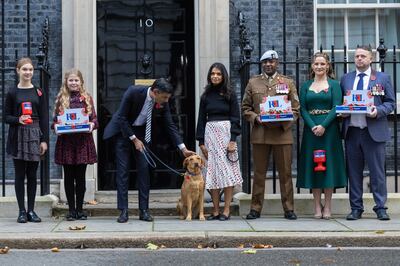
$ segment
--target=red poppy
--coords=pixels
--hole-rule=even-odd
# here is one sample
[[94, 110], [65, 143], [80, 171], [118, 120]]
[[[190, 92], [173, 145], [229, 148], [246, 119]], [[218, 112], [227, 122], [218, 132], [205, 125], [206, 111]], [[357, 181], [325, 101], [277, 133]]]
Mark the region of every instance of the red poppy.
[[84, 96], [80, 96], [79, 100], [80, 100], [81, 103], [84, 99], [85, 101], [85, 97]]
[[376, 77], [373, 73], [370, 78], [371, 82], [372, 81], [376, 80]]
[[155, 106], [156, 109], [160, 109], [164, 107], [159, 103], [156, 103]]
[[42, 96], [42, 93], [40, 89], [37, 89], [37, 93], [39, 97]]

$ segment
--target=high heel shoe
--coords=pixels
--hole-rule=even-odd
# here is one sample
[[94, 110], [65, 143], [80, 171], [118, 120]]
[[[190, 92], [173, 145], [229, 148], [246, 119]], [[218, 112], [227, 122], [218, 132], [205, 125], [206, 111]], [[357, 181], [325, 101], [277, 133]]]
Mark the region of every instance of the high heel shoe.
[[314, 218], [317, 219], [322, 219], [323, 216], [322, 213], [320, 214], [314, 214]]

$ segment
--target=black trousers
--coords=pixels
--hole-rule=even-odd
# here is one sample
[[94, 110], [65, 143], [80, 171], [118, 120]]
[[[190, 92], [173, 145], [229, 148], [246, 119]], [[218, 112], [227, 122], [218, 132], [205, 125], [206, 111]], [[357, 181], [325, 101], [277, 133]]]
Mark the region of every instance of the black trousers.
[[63, 165], [64, 173], [64, 186], [69, 208], [69, 211], [76, 211], [81, 212], [83, 208], [83, 202], [86, 189], [86, 185], [85, 176], [87, 164], [79, 164], [77, 165]]
[[24, 198], [25, 194], [25, 187], [24, 183], [25, 179], [25, 175], [27, 178], [27, 194], [28, 212], [34, 210], [34, 206], [37, 186], [36, 174], [39, 162], [35, 161], [27, 161], [16, 159], [14, 159], [15, 175], [15, 191], [18, 204], [20, 211], [26, 211], [25, 206]]
[[[127, 138], [122, 136], [122, 133], [115, 136], [116, 144], [115, 142], [116, 156], [116, 166], [117, 172], [116, 176], [117, 190], [117, 206], [119, 210], [128, 209], [129, 172], [131, 166], [132, 156], [132, 149], [134, 149], [134, 153], [136, 164], [139, 207], [140, 210], [147, 210], [149, 206], [150, 178], [150, 168], [142, 153], [135, 149], [134, 144]], [[141, 127], [135, 127], [136, 136], [140, 139], [144, 139], [145, 126]]]

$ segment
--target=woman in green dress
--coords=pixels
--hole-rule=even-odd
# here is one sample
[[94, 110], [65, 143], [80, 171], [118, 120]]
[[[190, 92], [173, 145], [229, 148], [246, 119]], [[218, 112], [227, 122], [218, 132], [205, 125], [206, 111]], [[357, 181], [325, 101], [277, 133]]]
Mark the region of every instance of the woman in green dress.
[[[339, 129], [339, 124], [336, 118], [335, 106], [342, 104], [342, 95], [340, 85], [338, 81], [334, 80], [333, 70], [329, 60], [329, 56], [325, 53], [316, 53], [312, 58], [311, 79], [303, 83], [300, 90], [300, 103], [301, 107], [300, 111], [304, 121], [304, 126], [298, 170], [297, 187], [312, 189], [314, 200], [314, 217], [318, 219], [322, 218], [326, 219], [330, 219], [331, 215], [331, 201], [334, 188], [345, 187], [347, 184], [347, 178], [345, 168], [343, 149]], [[314, 150], [325, 150], [325, 154], [326, 162], [323, 163], [326, 169], [322, 171], [315, 171]], [[321, 199], [322, 189], [325, 195], [325, 205], [322, 206]]]

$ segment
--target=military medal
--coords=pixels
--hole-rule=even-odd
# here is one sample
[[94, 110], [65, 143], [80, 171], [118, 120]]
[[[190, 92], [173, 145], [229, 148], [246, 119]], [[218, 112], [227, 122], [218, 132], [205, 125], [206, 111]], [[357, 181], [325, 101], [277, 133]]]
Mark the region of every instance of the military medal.
[[385, 95], [383, 86], [382, 85], [378, 83], [379, 84], [375, 84], [371, 89], [371, 94], [374, 96], [383, 96]]
[[283, 83], [280, 83], [276, 85], [276, 93], [279, 94], [288, 94], [289, 92], [289, 90], [287, 84]]

